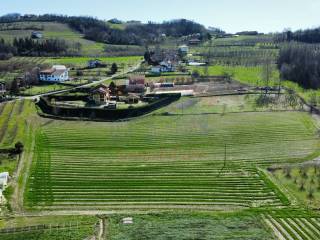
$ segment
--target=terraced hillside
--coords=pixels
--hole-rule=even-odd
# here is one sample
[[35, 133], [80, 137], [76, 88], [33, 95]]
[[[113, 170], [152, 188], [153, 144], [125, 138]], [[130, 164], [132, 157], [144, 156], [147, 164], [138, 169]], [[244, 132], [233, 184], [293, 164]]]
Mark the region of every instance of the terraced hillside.
[[227, 206], [240, 207], [276, 206], [288, 204], [287, 200], [256, 166], [268, 166], [275, 163], [300, 161], [315, 152], [319, 143], [312, 120], [306, 113], [296, 112], [264, 112], [242, 113], [221, 114], [181, 114], [170, 116], [154, 115], [130, 122], [114, 123], [92, 123], [55, 121], [39, 130], [37, 134], [36, 152], [25, 200], [28, 207], [68, 208], [72, 207], [97, 208], [105, 207], [109, 209], [124, 208], [179, 208], [183, 206], [193, 208], [219, 208]]

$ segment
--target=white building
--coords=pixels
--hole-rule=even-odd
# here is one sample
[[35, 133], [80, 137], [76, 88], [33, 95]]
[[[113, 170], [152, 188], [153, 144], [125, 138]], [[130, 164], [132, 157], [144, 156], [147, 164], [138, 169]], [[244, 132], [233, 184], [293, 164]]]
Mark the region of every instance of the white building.
[[181, 52], [183, 54], [188, 54], [189, 50], [189, 47], [187, 45], [183, 45], [179, 47], [179, 52]]
[[69, 80], [69, 78], [68, 69], [63, 65], [54, 65], [51, 69], [47, 69], [40, 72], [39, 77], [40, 81], [57, 82], [61, 82]]
[[3, 172], [1, 173], [0, 174], [0, 188], [1, 190], [1, 186], [3, 190], [7, 185], [9, 180], [9, 173], [7, 172]]
[[164, 60], [163, 62], [159, 63], [161, 64], [157, 66], [153, 66], [151, 69], [151, 73], [158, 74], [162, 73], [163, 72], [174, 72], [175, 70], [175, 68], [170, 61], [165, 62]]

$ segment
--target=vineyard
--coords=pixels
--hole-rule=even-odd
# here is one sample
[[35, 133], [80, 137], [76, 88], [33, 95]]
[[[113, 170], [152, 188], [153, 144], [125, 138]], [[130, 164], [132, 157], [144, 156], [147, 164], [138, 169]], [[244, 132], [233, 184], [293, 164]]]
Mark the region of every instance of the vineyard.
[[316, 240], [320, 238], [320, 220], [319, 216], [301, 215], [303, 216], [276, 216], [266, 215], [265, 220], [266, 224], [272, 229], [277, 239], [284, 240]]
[[268, 35], [263, 36], [242, 36], [227, 38], [215, 39], [200, 46], [192, 48], [194, 55], [209, 61], [213, 65], [243, 66], [249, 67], [260, 66], [264, 64], [268, 60], [275, 62], [278, 55], [278, 47], [274, 44], [273, 37]]
[[257, 112], [247, 113], [243, 112], [222, 114], [204, 114], [188, 112], [170, 116], [154, 115], [130, 122], [114, 123], [88, 123], [55, 121], [38, 130], [34, 160], [25, 200], [27, 207], [68, 208], [72, 207], [117, 209], [132, 208], [198, 208], [210, 209], [230, 207], [236, 208], [244, 207], [283, 206], [289, 204], [288, 200], [258, 167], [270, 166], [271, 164], [287, 162], [298, 162], [312, 156], [318, 146], [319, 142], [315, 134], [316, 130], [313, 121], [306, 113], [296, 112]]
[[33, 103], [30, 101], [23, 100], [19, 101], [2, 103], [0, 105], [0, 147], [11, 147], [18, 141], [24, 141], [25, 137], [27, 125], [27, 121], [26, 117], [30, 114], [34, 107]]

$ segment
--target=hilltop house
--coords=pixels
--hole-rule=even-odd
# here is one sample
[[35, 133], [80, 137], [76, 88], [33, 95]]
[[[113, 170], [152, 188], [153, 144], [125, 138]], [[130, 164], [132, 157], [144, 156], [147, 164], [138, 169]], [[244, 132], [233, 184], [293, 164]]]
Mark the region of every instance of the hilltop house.
[[90, 95], [90, 100], [92, 100], [95, 104], [99, 105], [103, 105], [110, 101], [111, 97], [110, 92], [111, 94], [111, 92], [108, 86], [104, 85], [105, 84], [100, 84], [91, 90]]
[[55, 82], [63, 82], [69, 80], [69, 76], [68, 69], [67, 70], [66, 66], [60, 65], [54, 65], [52, 68], [41, 71], [40, 70], [39, 79], [40, 81]]

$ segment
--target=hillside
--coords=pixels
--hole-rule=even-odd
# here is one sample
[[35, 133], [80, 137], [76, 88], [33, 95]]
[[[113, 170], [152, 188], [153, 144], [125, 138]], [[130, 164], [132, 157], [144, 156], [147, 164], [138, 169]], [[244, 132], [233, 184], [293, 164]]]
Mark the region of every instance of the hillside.
[[72, 45], [80, 43], [81, 45], [81, 50], [80, 54], [86, 56], [96, 56], [119, 55], [130, 55], [130, 50], [134, 51], [134, 56], [137, 53], [143, 54], [143, 50], [142, 50], [137, 46], [115, 46], [108, 44], [100, 43], [93, 41], [85, 39], [83, 34], [75, 30], [70, 28], [68, 24], [53, 22], [24, 22], [0, 23], [0, 37], [9, 42], [12, 42], [16, 38], [21, 38], [30, 37], [33, 31], [39, 31], [43, 33], [43, 39], [59, 39], [64, 40], [68, 43]]

